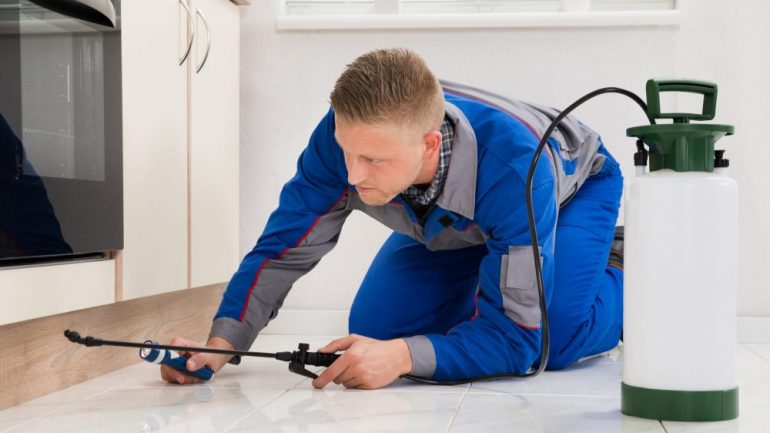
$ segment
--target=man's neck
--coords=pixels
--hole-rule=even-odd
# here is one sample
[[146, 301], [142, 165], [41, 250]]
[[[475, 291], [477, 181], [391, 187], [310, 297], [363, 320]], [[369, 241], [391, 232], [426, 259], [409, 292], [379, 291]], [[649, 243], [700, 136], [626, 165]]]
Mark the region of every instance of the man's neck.
[[424, 166], [413, 183], [413, 185], [430, 185], [434, 178], [438, 169], [439, 163], [439, 152], [435, 152], [433, 156], [429, 162]]

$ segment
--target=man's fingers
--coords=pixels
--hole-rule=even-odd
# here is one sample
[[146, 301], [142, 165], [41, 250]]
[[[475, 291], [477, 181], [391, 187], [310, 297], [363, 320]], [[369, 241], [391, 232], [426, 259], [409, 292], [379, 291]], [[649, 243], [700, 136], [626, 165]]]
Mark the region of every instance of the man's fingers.
[[165, 365], [161, 365], [161, 378], [167, 382], [171, 383], [186, 384], [200, 383], [202, 380], [198, 378], [191, 376], [185, 374], [177, 370]]
[[[161, 378], [167, 382], [172, 383], [186, 384], [199, 383], [203, 381], [196, 377], [188, 375], [171, 367], [166, 365], [161, 365]], [[203, 354], [187, 351], [180, 351], [177, 353], [186, 358], [195, 359], [191, 365], [189, 359], [186, 366], [188, 370], [192, 371], [196, 370], [205, 364], [205, 358], [201, 358]], [[198, 344], [180, 337], [175, 337], [170, 340], [169, 345], [189, 347], [197, 347]]]
[[347, 368], [339, 374], [333, 380], [335, 384], [344, 384], [349, 382], [352, 380], [356, 379], [355, 365], [348, 364]]
[[189, 358], [186, 364], [186, 368], [190, 371], [195, 371], [201, 368], [209, 363], [210, 359], [209, 354], [203, 353], [197, 353]]
[[160, 368], [161, 376], [162, 380], [163, 380], [170, 383], [170, 382], [174, 382], [174, 380], [169, 372], [167, 372], [167, 368], [165, 366], [161, 366]]
[[[170, 341], [169, 345], [173, 346], [196, 347], [199, 345], [184, 338], [179, 337], [175, 337]], [[187, 358], [193, 356], [196, 352], [186, 351], [178, 351], [179, 354]]]
[[348, 349], [359, 337], [358, 335], [352, 334], [335, 340], [334, 340], [318, 350], [319, 352], [326, 353], [334, 353], [338, 351], [343, 351]]
[[342, 383], [342, 385], [346, 388], [357, 388], [361, 387], [361, 382], [359, 378], [354, 378], [350, 380]]
[[185, 384], [185, 375], [168, 366], [161, 366], [161, 375], [164, 380], [170, 383], [174, 383]]
[[322, 389], [324, 387], [330, 382], [334, 380], [343, 372], [344, 372], [348, 365], [348, 358], [343, 354], [330, 366], [319, 375], [319, 377], [313, 380], [313, 386], [318, 389]]

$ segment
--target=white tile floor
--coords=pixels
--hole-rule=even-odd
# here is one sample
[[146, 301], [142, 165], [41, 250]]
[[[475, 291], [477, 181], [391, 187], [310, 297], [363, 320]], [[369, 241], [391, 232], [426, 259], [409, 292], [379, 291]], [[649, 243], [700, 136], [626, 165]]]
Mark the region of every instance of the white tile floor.
[[[455, 387], [427, 386], [400, 381], [383, 390], [371, 391], [347, 390], [333, 384], [322, 391], [314, 390], [308, 380], [288, 372], [286, 364], [270, 360], [248, 359], [239, 367], [228, 367], [211, 383], [191, 386], [167, 385], [160, 380], [155, 366], [142, 363], [0, 412], [0, 432], [287, 432], [496, 432], [517, 433], [540, 432], [567, 433], [590, 432], [659, 433], [770, 432], [770, 345], [738, 345], [737, 354], [741, 415], [737, 420], [712, 423], [677, 423], [640, 419], [621, 415], [619, 394], [623, 351], [618, 350], [583, 362], [567, 371], [545, 373], [535, 379], [495, 381]], [[253, 349], [265, 351], [293, 350], [301, 338], [315, 349], [332, 338], [266, 335], [259, 338]]]

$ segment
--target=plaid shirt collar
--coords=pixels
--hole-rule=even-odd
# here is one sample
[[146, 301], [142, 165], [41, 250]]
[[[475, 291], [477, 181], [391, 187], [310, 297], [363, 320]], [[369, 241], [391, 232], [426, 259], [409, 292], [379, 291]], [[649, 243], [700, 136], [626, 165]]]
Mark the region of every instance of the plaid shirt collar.
[[439, 154], [439, 164], [435, 175], [430, 185], [426, 188], [419, 188], [413, 185], [408, 187], [403, 193], [410, 202], [425, 206], [432, 204], [437, 199], [441, 192], [446, 179], [450, 160], [451, 150], [454, 134], [454, 128], [451, 122], [445, 117], [440, 128], [442, 136], [441, 150]]

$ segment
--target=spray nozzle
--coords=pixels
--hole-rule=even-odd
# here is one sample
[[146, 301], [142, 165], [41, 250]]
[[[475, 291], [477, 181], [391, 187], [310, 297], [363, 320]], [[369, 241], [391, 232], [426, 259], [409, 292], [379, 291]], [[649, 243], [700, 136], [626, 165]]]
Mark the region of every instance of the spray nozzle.
[[69, 339], [71, 342], [81, 344], [90, 347], [103, 345], [103, 340], [90, 336], [84, 337], [86, 338], [81, 337], [79, 333], [68, 329], [64, 333], [65, 337]]
[[725, 150], [715, 150], [714, 168], [725, 168], [729, 167], [730, 160], [725, 158], [724, 157]]
[[647, 166], [648, 156], [648, 151], [645, 149], [643, 140], [639, 138], [636, 142], [637, 151], [634, 155], [634, 166]]

